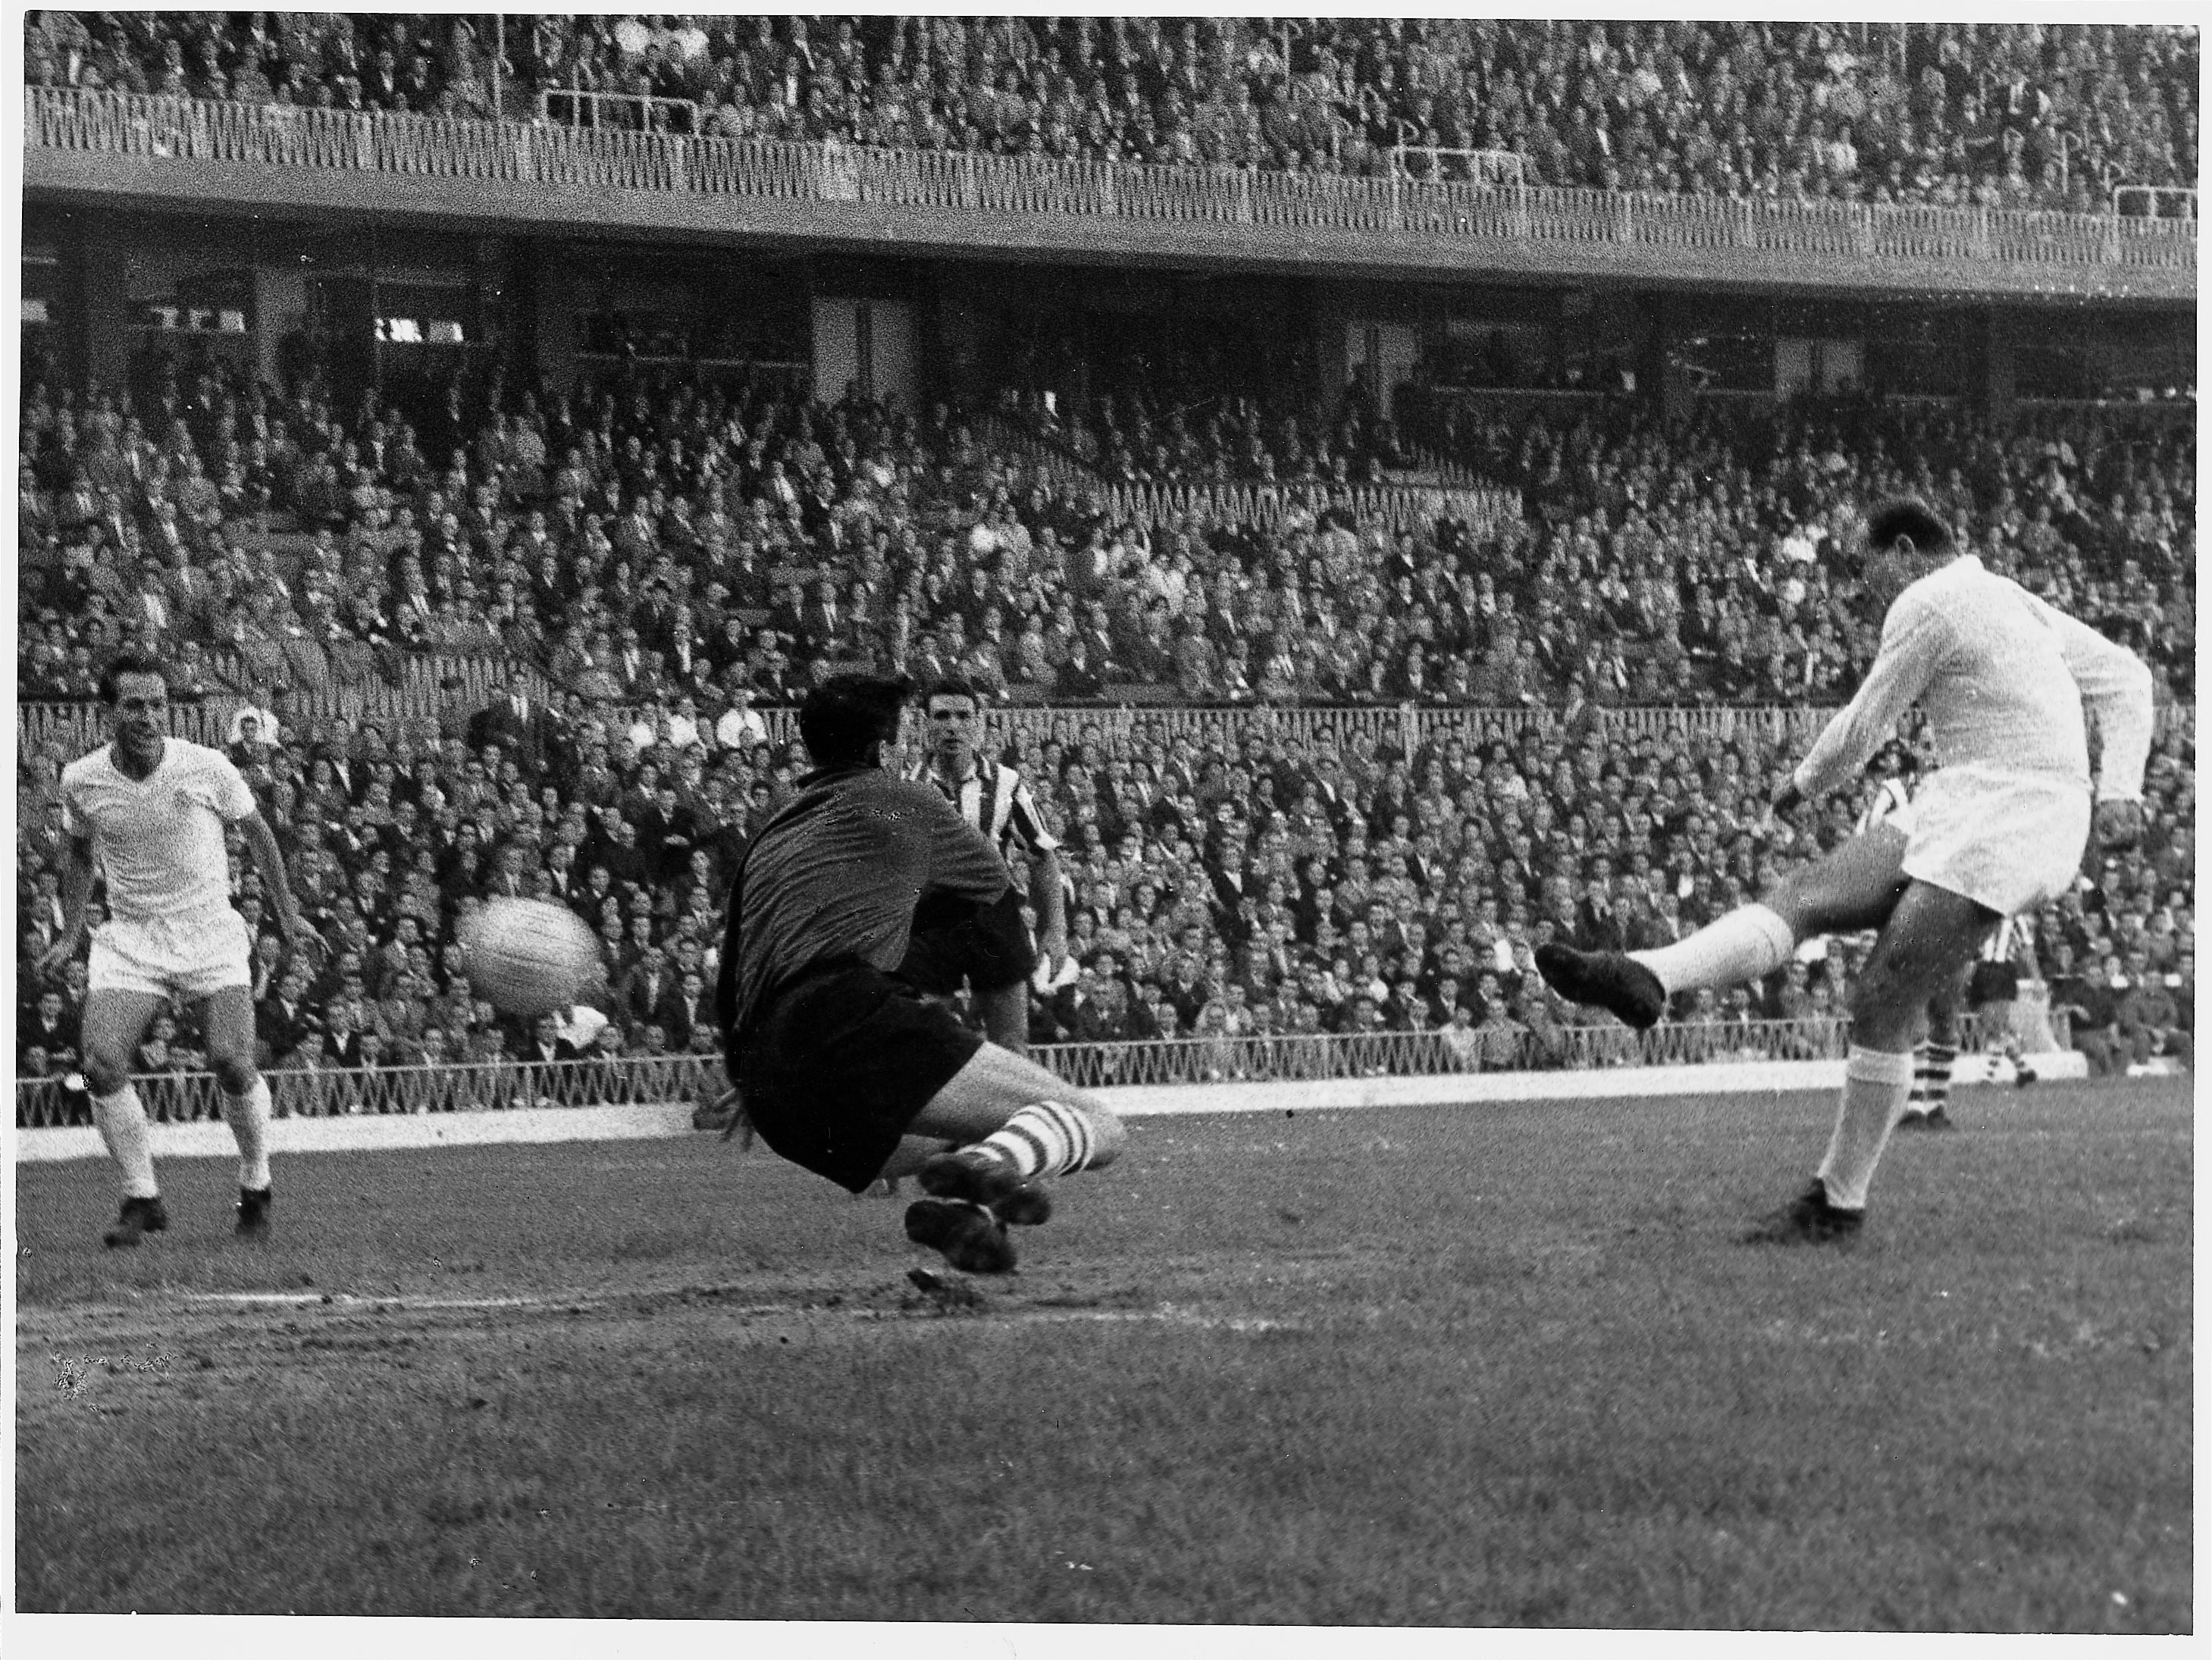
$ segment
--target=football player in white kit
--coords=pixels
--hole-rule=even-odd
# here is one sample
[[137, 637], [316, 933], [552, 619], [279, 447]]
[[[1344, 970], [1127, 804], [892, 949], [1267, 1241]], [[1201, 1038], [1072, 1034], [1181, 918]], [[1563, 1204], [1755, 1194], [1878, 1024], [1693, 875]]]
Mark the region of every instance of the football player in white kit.
[[[1924, 1030], [1914, 1048], [1913, 1082], [1897, 1128], [1948, 1129], [1948, 1097], [1957, 1053], [1957, 1025], [1960, 986], [1956, 983], [1939, 990], [1928, 1001]], [[1918, 770], [1911, 749], [1901, 741], [1884, 747], [1873, 765], [1881, 780], [1854, 824], [1854, 836], [1864, 836], [1879, 825], [1887, 825], [1909, 841], [1912, 825], [1909, 778]]]
[[[1635, 1027], [1650, 1026], [1678, 991], [1758, 980], [1788, 961], [1798, 940], [1815, 933], [1880, 930], [1850, 999], [1853, 1029], [1843, 1098], [1827, 1152], [1808, 1189], [1745, 1237], [1770, 1243], [1847, 1239], [1861, 1228], [1870, 1178], [1913, 1083], [1915, 1031], [1930, 997], [1954, 987], [2001, 920], [2063, 891], [2077, 874], [2093, 824], [2106, 847], [2130, 845], [2142, 831], [2142, 785], [2153, 727], [2152, 676], [2139, 659], [1957, 550], [1947, 526], [1923, 503], [1883, 502], [1869, 515], [1866, 587], [1887, 605], [1879, 654], [1856, 696], [1828, 725], [1773, 803], [1778, 815], [1852, 780], [1915, 702], [1922, 706], [1937, 766], [1914, 796], [1910, 831], [1881, 823], [1778, 885], [1764, 903], [1741, 907], [1672, 946], [1634, 953], [1585, 953], [1552, 945], [1537, 955], [1543, 977], [1568, 998], [1607, 1007]], [[2096, 714], [2102, 736], [2101, 769], [2092, 795], [2083, 705]]]
[[109, 918], [92, 935], [82, 1043], [96, 1125], [121, 1174], [122, 1212], [103, 1239], [109, 1247], [131, 1247], [168, 1225], [154, 1172], [145, 1111], [130, 1077], [130, 1061], [152, 1019], [173, 996], [203, 1001], [208, 1054], [240, 1153], [237, 1233], [264, 1238], [270, 1229], [271, 1184], [266, 1146], [270, 1092], [256, 1064], [247, 926], [231, 903], [224, 825], [236, 824], [287, 941], [295, 949], [319, 954], [323, 941], [298, 911], [274, 836], [234, 764], [219, 751], [168, 734], [166, 670], [155, 656], [125, 652], [110, 663], [99, 684], [112, 722], [111, 744], [70, 763], [63, 770], [64, 932], [36, 965], [41, 975], [58, 970], [82, 944], [95, 865], [105, 879]]

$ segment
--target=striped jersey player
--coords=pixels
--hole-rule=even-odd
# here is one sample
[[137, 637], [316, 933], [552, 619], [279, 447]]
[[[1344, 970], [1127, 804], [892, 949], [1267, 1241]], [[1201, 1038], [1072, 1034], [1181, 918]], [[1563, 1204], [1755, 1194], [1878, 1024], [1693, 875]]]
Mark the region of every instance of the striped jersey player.
[[1066, 897], [1059, 848], [1020, 773], [981, 754], [981, 697], [969, 682], [950, 678], [933, 683], [924, 692], [925, 755], [906, 775], [933, 785], [1011, 863], [1017, 856], [1027, 861], [1027, 895], [1037, 922], [1034, 949], [1019, 919], [1020, 896], [1011, 897], [1001, 913], [918, 917], [915, 939], [900, 975], [932, 994], [951, 995], [964, 984], [971, 988], [991, 1041], [1018, 1054], [1027, 1050], [1030, 979], [1041, 954], [1048, 969], [1056, 970], [1066, 955]]

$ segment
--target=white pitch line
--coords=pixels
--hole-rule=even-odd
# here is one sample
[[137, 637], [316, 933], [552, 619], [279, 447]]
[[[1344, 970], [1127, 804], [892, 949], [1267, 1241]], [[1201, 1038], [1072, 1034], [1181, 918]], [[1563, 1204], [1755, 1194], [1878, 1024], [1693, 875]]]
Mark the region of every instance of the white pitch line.
[[[307, 1292], [183, 1292], [183, 1301], [247, 1308], [324, 1306], [452, 1311], [588, 1307], [655, 1296], [648, 1288], [636, 1291], [545, 1298], [425, 1298], [356, 1296], [349, 1293]], [[1302, 1330], [1298, 1324], [1259, 1316], [1207, 1315], [1170, 1304], [1139, 1310], [1027, 1309], [981, 1310], [945, 1321], [952, 1326], [967, 1320], [1006, 1323], [1162, 1323], [1243, 1334]], [[899, 1321], [916, 1311], [912, 1310], [800, 1308], [783, 1303], [732, 1308], [724, 1312], [745, 1317], [811, 1315], [866, 1321]]]
[[184, 1293], [185, 1301], [228, 1304], [242, 1306], [317, 1306], [323, 1305], [393, 1307], [444, 1310], [471, 1310], [558, 1306], [557, 1302], [523, 1298], [436, 1299], [401, 1297], [358, 1297], [349, 1293], [307, 1292], [213, 1292]]
[[1027, 1311], [1010, 1311], [1006, 1317], [1025, 1323], [1066, 1323], [1097, 1322], [1153, 1323], [1188, 1326], [1204, 1329], [1224, 1329], [1237, 1334], [1299, 1330], [1304, 1329], [1295, 1323], [1260, 1317], [1204, 1316], [1170, 1307], [1148, 1310], [1041, 1310]]

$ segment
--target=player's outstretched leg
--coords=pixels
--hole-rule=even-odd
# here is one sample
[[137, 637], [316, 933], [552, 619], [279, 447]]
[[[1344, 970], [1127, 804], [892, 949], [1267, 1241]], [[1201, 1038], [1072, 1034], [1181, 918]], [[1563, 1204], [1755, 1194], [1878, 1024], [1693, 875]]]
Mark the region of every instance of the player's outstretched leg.
[[1668, 998], [1685, 991], [1731, 987], [1762, 978], [1787, 964], [1799, 940], [1814, 934], [1878, 926], [1887, 915], [1905, 883], [1899, 869], [1906, 837], [1892, 826], [1876, 825], [1782, 880], [1764, 902], [1739, 908], [1668, 946], [1632, 952], [1584, 952], [1553, 943], [1539, 949], [1535, 964], [1547, 982], [1568, 1000], [1605, 1008], [1634, 1028], [1649, 1028], [1662, 1015]]
[[953, 1267], [972, 1273], [1003, 1273], [1013, 1268], [1018, 1256], [1006, 1227], [1041, 1224], [1051, 1215], [1048, 1179], [1080, 1170], [1103, 1168], [1117, 1156], [1124, 1136], [1121, 1122], [1110, 1111], [1036, 1063], [988, 1043], [914, 1121], [900, 1151], [881, 1172], [888, 1178], [915, 1173], [927, 1196], [909, 1207], [905, 1221], [910, 1239], [943, 1252]]
[[1845, 1084], [1829, 1147], [1811, 1186], [1788, 1207], [1762, 1220], [1744, 1237], [1752, 1243], [1820, 1243], [1851, 1237], [1863, 1220], [1871, 1178], [1911, 1088], [1914, 1067], [1911, 1041], [1930, 994], [1954, 983], [1999, 919], [1996, 913], [1960, 895], [1915, 880], [1899, 901], [1879, 936], [1852, 995], [1853, 1039], [1847, 1062]]
[[238, 1145], [240, 1196], [235, 1214], [235, 1231], [242, 1239], [265, 1239], [270, 1235], [273, 1188], [266, 1146], [272, 1104], [269, 1085], [254, 1064], [252, 1012], [248, 988], [234, 985], [210, 994], [204, 1004], [210, 1061], [222, 1090], [222, 1110]]
[[1648, 955], [1607, 952], [1584, 952], [1555, 941], [1538, 946], [1534, 958], [1540, 974], [1549, 987], [1571, 1003], [1605, 1009], [1634, 1029], [1644, 1030], [1654, 1025], [1666, 1009], [1668, 988], [1643, 958]]

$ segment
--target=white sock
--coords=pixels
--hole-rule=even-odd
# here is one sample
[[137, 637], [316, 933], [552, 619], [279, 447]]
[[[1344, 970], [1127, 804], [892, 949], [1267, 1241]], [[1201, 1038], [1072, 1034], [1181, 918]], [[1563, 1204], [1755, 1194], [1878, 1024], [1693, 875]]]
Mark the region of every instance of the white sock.
[[1772, 909], [1756, 903], [1729, 913], [1683, 939], [1661, 948], [1628, 952], [1628, 957], [1653, 971], [1670, 997], [1680, 991], [1732, 987], [1760, 979], [1788, 962], [1797, 944], [1789, 925]]
[[109, 1153], [120, 1171], [124, 1197], [151, 1198], [158, 1195], [145, 1111], [135, 1086], [128, 1082], [111, 1096], [94, 1098], [92, 1104], [94, 1122]]
[[270, 1090], [265, 1078], [257, 1073], [254, 1082], [242, 1096], [222, 1091], [224, 1116], [231, 1126], [240, 1152], [240, 1184], [243, 1189], [266, 1189], [272, 1184], [267, 1151], [267, 1128], [271, 1114]]
[[1911, 1051], [1893, 1054], [1853, 1045], [1849, 1050], [1844, 1089], [1830, 1146], [1818, 1171], [1831, 1204], [1843, 1209], [1863, 1210], [1871, 1178], [1893, 1126], [1900, 1116], [1913, 1079], [1914, 1059]]
[[1012, 1164], [1024, 1178], [1058, 1176], [1085, 1168], [1096, 1151], [1096, 1136], [1085, 1113], [1058, 1102], [1042, 1101], [1021, 1109], [999, 1130], [976, 1145]]

